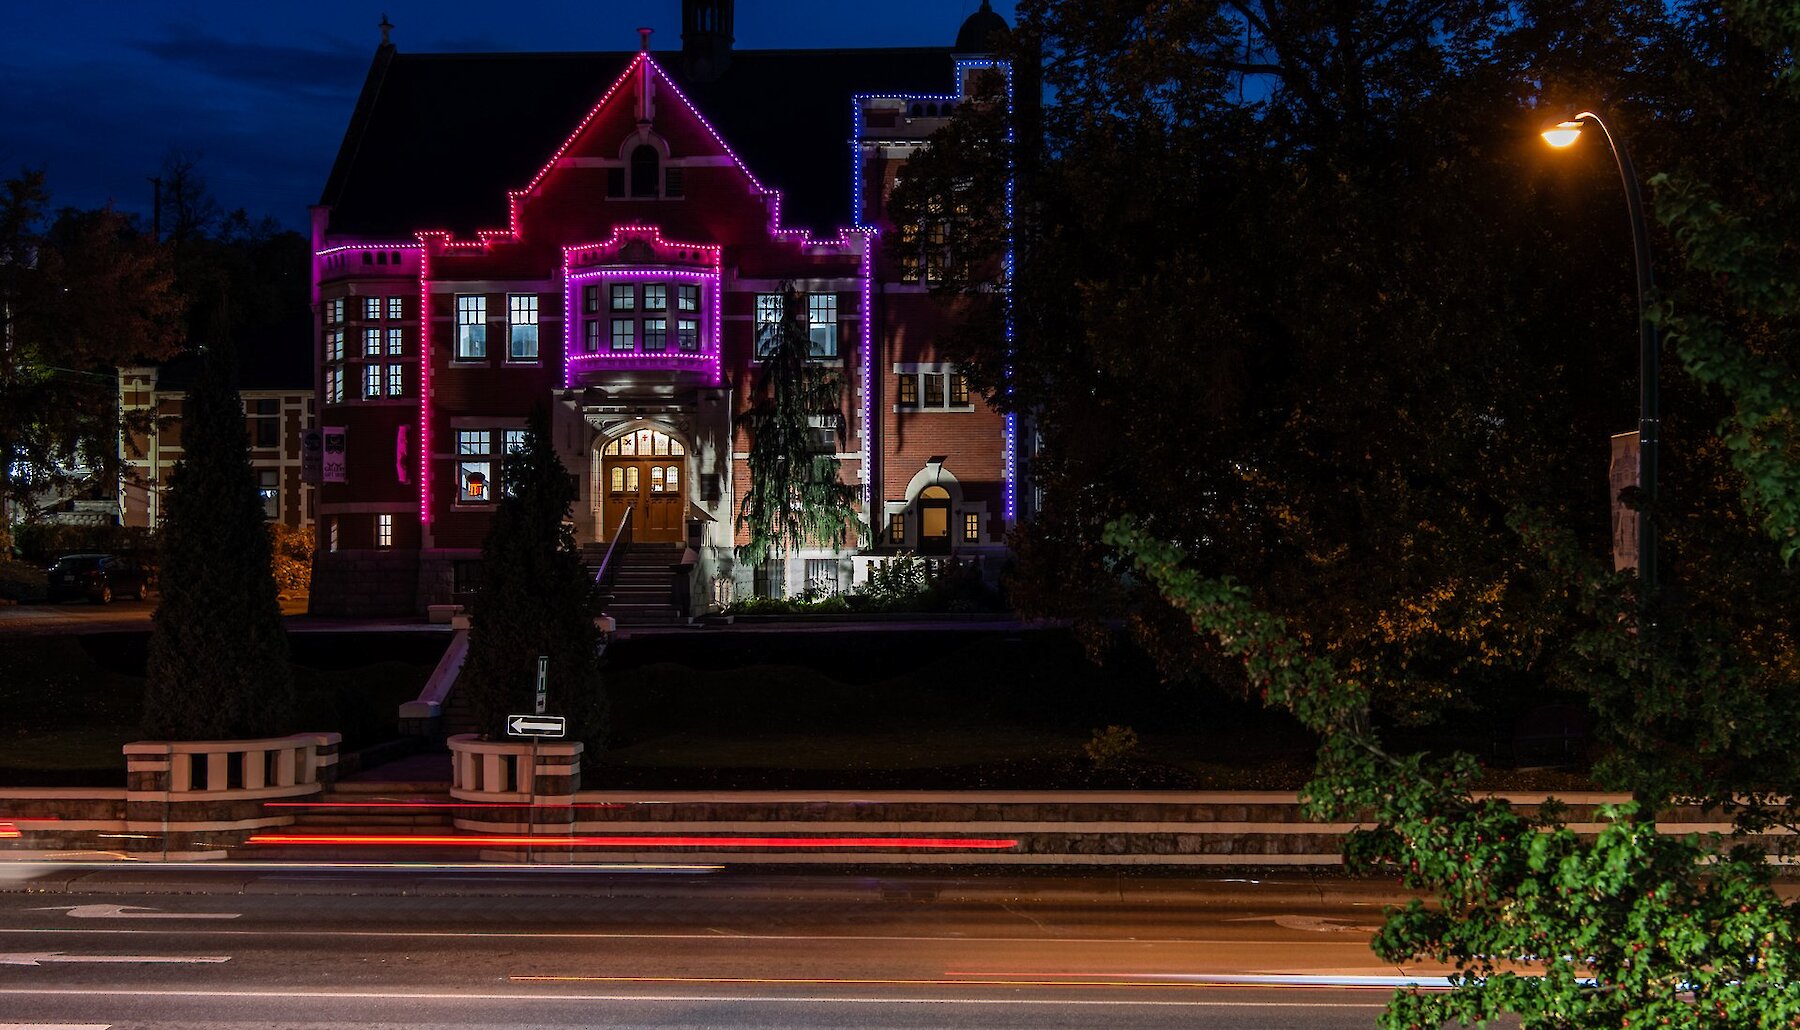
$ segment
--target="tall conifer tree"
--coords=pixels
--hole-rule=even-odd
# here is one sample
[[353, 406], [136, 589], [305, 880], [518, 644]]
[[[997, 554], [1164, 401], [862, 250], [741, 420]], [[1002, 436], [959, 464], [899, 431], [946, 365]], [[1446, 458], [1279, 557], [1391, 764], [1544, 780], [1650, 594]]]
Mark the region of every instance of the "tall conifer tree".
[[161, 602], [155, 614], [148, 656], [144, 732], [159, 739], [225, 739], [274, 735], [293, 730], [294, 688], [271, 565], [271, 542], [250, 460], [234, 352], [230, 344], [215, 345], [202, 356], [200, 375], [182, 405], [182, 459], [174, 470], [166, 501], [167, 516], [161, 528]]
[[841, 549], [864, 530], [854, 507], [855, 491], [840, 479], [840, 464], [832, 448], [821, 448], [813, 417], [820, 416], [842, 436], [841, 382], [830, 367], [812, 361], [812, 344], [804, 298], [787, 282], [782, 289], [783, 315], [779, 323], [759, 331], [758, 399], [744, 418], [750, 440], [748, 453], [749, 489], [739, 510], [738, 527], [748, 531], [750, 540], [738, 549], [739, 559], [753, 565], [813, 542]]
[[474, 606], [469, 656], [458, 679], [481, 730], [490, 737], [503, 738], [506, 715], [532, 712], [536, 658], [548, 655], [548, 713], [569, 719], [569, 736], [597, 748], [604, 740], [607, 705], [597, 658], [599, 636], [593, 622], [593, 581], [583, 566], [567, 517], [576, 495], [576, 484], [552, 448], [548, 412], [540, 406], [530, 415], [523, 447], [505, 456], [502, 495], [484, 544], [480, 590]]

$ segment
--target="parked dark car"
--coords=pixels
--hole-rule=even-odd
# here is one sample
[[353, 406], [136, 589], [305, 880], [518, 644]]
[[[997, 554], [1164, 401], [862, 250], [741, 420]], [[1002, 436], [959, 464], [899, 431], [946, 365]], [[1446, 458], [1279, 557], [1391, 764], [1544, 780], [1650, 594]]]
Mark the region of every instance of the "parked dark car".
[[155, 579], [154, 569], [137, 559], [105, 554], [74, 554], [61, 557], [48, 569], [48, 596], [51, 601], [83, 598], [99, 603], [110, 603], [116, 596], [144, 600]]

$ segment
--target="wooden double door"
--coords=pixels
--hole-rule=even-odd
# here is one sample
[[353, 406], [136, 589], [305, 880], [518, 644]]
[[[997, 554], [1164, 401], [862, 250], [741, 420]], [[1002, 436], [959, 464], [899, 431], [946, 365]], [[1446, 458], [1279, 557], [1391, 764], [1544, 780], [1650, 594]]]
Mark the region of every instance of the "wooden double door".
[[640, 429], [609, 442], [603, 450], [601, 475], [605, 499], [605, 531], [610, 533], [628, 505], [633, 508], [633, 540], [641, 542], [674, 542], [683, 539], [687, 491], [686, 451], [680, 441], [654, 430]]

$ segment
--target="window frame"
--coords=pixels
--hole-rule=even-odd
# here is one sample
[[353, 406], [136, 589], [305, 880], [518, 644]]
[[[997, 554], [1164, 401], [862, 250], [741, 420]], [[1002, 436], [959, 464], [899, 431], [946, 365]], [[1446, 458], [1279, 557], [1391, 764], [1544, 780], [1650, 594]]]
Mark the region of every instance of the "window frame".
[[838, 322], [838, 296], [835, 292], [827, 293], [810, 293], [805, 295], [806, 303], [807, 329], [809, 340], [808, 358], [820, 360], [833, 360], [839, 357]]
[[393, 514], [377, 514], [376, 519], [376, 547], [380, 549], [389, 549], [393, 547]]
[[507, 296], [508, 324], [508, 344], [506, 361], [514, 363], [531, 364], [539, 361], [540, 345], [540, 296], [534, 293], [509, 294]]
[[455, 294], [454, 298], [455, 340], [454, 360], [461, 362], [482, 362], [488, 359], [486, 343], [487, 315], [487, 297], [483, 294]]

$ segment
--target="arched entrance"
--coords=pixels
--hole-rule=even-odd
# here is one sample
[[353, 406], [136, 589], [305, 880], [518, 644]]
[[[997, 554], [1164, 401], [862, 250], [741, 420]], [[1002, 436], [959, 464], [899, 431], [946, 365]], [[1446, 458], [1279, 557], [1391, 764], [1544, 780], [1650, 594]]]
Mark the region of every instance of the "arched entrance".
[[919, 553], [934, 555], [948, 555], [951, 549], [950, 526], [950, 514], [951, 500], [949, 492], [943, 487], [934, 485], [922, 489], [918, 495], [916, 506], [919, 513]]
[[683, 539], [687, 476], [684, 444], [667, 434], [651, 428], [639, 428], [627, 432], [607, 443], [602, 450], [601, 489], [605, 498], [605, 532], [610, 533], [627, 505], [633, 506], [632, 538], [644, 542], [675, 542]]

